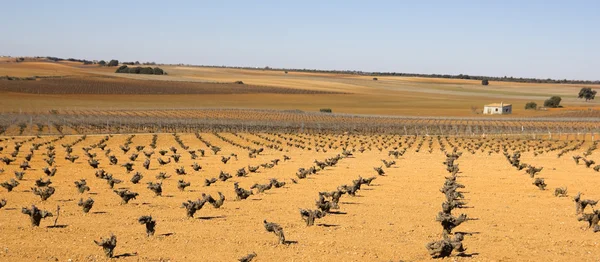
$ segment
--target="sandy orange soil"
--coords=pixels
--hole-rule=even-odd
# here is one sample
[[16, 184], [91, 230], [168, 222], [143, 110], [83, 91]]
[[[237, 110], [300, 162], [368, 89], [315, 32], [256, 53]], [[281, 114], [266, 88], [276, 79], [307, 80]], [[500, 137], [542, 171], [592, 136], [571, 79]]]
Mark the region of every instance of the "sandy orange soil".
[[[53, 177], [44, 176], [46, 145], [35, 151], [23, 179], [11, 193], [0, 187], [0, 199], [7, 199], [7, 205], [0, 210], [0, 261], [105, 261], [102, 250], [92, 242], [115, 233], [118, 239], [115, 255], [120, 255], [122, 261], [233, 261], [254, 251], [257, 255], [255, 261], [413, 261], [430, 260], [424, 244], [441, 238], [442, 227], [434, 219], [445, 197], [439, 191], [448, 175], [442, 162], [446, 159], [436, 138], [420, 137], [364, 136], [246, 133], [218, 133], [239, 145], [265, 149], [257, 158], [248, 158], [248, 150], [233, 145], [210, 133], [202, 133], [200, 137], [223, 150], [216, 155], [193, 134], [180, 134], [181, 141], [192, 150], [204, 149], [207, 155], [195, 160], [179, 145], [172, 134], [159, 134], [155, 149], [150, 148], [152, 134], [139, 134], [132, 138], [129, 152], [124, 154], [120, 148], [130, 135], [114, 135], [106, 143], [105, 152], [97, 147], [90, 150], [100, 162], [100, 167], [124, 182], [114, 185], [140, 194], [127, 204], [120, 204], [120, 200], [104, 180], [96, 178], [82, 148], [96, 144], [105, 136], [90, 136], [73, 146], [72, 154], [81, 157], [72, 164], [64, 159], [66, 152], [61, 145], [76, 142], [82, 136], [67, 136], [55, 142], [57, 174]], [[463, 242], [471, 258], [452, 257], [443, 261], [594, 261], [600, 258], [598, 235], [577, 219], [573, 197], [579, 191], [586, 198], [600, 200], [600, 176], [592, 169], [575, 163], [570, 156], [581, 154], [591, 146], [589, 142], [557, 159], [557, 149], [535, 156], [533, 152], [564, 145], [563, 141], [507, 141], [449, 138], [464, 153], [457, 161], [461, 171], [457, 181], [464, 185], [465, 200], [471, 208], [453, 210], [454, 214], [464, 213], [477, 220], [468, 221], [454, 230], [470, 233]], [[307, 227], [300, 217], [298, 208], [314, 209], [319, 191], [330, 191], [357, 178], [377, 176], [373, 168], [382, 165], [381, 159], [395, 160], [398, 164], [385, 170], [386, 175], [377, 177], [370, 186], [363, 185], [356, 197], [342, 196], [338, 214], [329, 214], [316, 222], [317, 226]], [[547, 190], [538, 190], [528, 175], [511, 167], [502, 153], [488, 152], [502, 143], [509, 151], [522, 150], [522, 162], [544, 168], [537, 177], [543, 177], [548, 185]], [[338, 155], [346, 143], [349, 151], [355, 148], [354, 155], [305, 179], [299, 179], [294, 175], [298, 168], [313, 166], [315, 161]], [[181, 202], [200, 198], [203, 192], [215, 196], [221, 191], [227, 198], [219, 210], [207, 204], [192, 218], [186, 218]], [[11, 165], [0, 164], [0, 183], [12, 179], [33, 143], [45, 143], [57, 136], [35, 138], [24, 143]], [[271, 177], [287, 183], [284, 187], [256, 193], [245, 200], [235, 200], [233, 182], [247, 189], [254, 183], [267, 183]], [[60, 205], [60, 215], [54, 228], [54, 217], [43, 220], [40, 227], [32, 227], [20, 208], [32, 205], [54, 213]], [[42, 201], [30, 191], [38, 178], [50, 179], [57, 192], [46, 201]], [[284, 229], [288, 245], [278, 245], [275, 234], [266, 232], [261, 222], [265, 219], [278, 223]], [[235, 171], [240, 168], [269, 162], [274, 159], [282, 159], [274, 168], [262, 168], [246, 177], [235, 177]], [[150, 214], [157, 222], [155, 235], [148, 238], [136, 218]], [[162, 157], [157, 151], [172, 147], [181, 155], [181, 162], [160, 166], [156, 159], [172, 156], [171, 150]], [[154, 177], [161, 171], [172, 177], [163, 180], [163, 197], [155, 196], [145, 183], [161, 181]], [[14, 142], [25, 141], [30, 137], [3, 137], [0, 146], [5, 147], [0, 156], [11, 158]], [[154, 151], [149, 171], [142, 167], [145, 157], [141, 152], [135, 161], [127, 160], [141, 144], [146, 152]], [[120, 164], [134, 162], [134, 169], [145, 175], [139, 184], [130, 183], [130, 176]], [[232, 174], [235, 178], [206, 187], [203, 179], [216, 177], [221, 170]], [[76, 204], [79, 198], [96, 200], [92, 210], [86, 215]], [[73, 182], [85, 178], [92, 191], [79, 195]], [[398, 159], [387, 156], [394, 145], [408, 150]], [[560, 198], [552, 195], [555, 187], [567, 187], [569, 197]], [[119, 165], [110, 165], [105, 153], [107, 149], [119, 159]], [[183, 192], [176, 189], [179, 178], [192, 184]], [[175, 175], [175, 168], [184, 166], [188, 175]], [[189, 166], [195, 161], [203, 169], [195, 173]], [[221, 157], [236, 154], [226, 165], [221, 162]], [[466, 148], [473, 149], [480, 141], [483, 147], [471, 153]], [[565, 149], [574, 147], [577, 142], [567, 142]], [[598, 159], [594, 149], [588, 159]], [[441, 143], [447, 148], [452, 148], [443, 138]], [[291, 160], [283, 162], [283, 154], [290, 156]], [[361, 146], [367, 150], [362, 153], [357, 151]], [[423, 146], [416, 152], [421, 140]]]

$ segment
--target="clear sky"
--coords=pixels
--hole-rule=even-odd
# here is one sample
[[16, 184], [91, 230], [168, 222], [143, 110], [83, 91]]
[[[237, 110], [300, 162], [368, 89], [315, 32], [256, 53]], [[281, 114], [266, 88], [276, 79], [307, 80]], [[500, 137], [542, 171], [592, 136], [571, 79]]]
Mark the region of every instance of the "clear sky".
[[112, 0], [86, 1], [3, 0], [0, 21], [0, 55], [23, 56], [54, 56], [66, 58], [97, 59], [118, 59], [122, 61], [155, 61], [159, 63], [183, 63], [187, 64], [272, 67], [455, 74], [596, 80], [600, 80], [600, 1], [509, 0], [449, 1], [330, 1], [326, 0], [312, 1], [220, 1]]

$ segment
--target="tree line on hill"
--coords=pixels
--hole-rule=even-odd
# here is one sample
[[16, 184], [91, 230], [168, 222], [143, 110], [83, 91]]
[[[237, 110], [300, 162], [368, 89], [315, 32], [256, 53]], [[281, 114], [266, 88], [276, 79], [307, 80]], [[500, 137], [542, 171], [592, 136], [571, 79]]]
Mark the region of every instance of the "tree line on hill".
[[[368, 76], [394, 76], [413, 77], [436, 78], [456, 79], [477, 80], [481, 80], [483, 85], [487, 85], [491, 81], [513, 82], [530, 83], [541, 83], [564, 84], [600, 84], [600, 80], [582, 80], [554, 79], [548, 78], [546, 79], [514, 77], [510, 76], [499, 77], [483, 76], [475, 76], [464, 74], [453, 75], [449, 74], [428, 74], [410, 73], [388, 72], [368, 72], [353, 70], [330, 70], [308, 69], [292, 69], [263, 67], [265, 68], [251, 67], [221, 66], [215, 66], [199, 65], [196, 67], [223, 68], [243, 69], [256, 70], [264, 70], [283, 71], [286, 75], [289, 71], [296, 72], [327, 73], [363, 75]], [[102, 66], [119, 66], [119, 60], [110, 60], [108, 63], [103, 60], [97, 62], [83, 59], [76, 59], [72, 58], [64, 59], [56, 57], [45, 57], [48, 59], [54, 61], [72, 61], [81, 62], [85, 64], [98, 64]], [[133, 62], [124, 62], [120, 64], [129, 65], [156, 65], [156, 63], [152, 62], [141, 63], [138, 61]], [[178, 64], [176, 65], [184, 66], [184, 64]]]
[[[45, 57], [34, 57], [37, 58], [45, 58], [51, 61], [58, 62], [63, 61], [80, 62], [86, 65], [91, 64], [97, 64], [101, 66], [117, 66], [119, 65], [119, 61], [115, 59], [109, 60], [109, 63], [104, 60], [96, 61], [98, 60], [90, 60], [82, 59], [68, 58], [66, 59], [57, 57], [47, 56]], [[156, 63], [154, 62], [145, 62], [141, 63], [138, 61], [134, 61], [136, 62], [123, 62], [120, 64], [131, 65], [156, 65]], [[23, 58], [19, 58], [18, 57], [17, 62], [25, 60]]]
[[[139, 67], [141, 66], [133, 67], [129, 67], [126, 65], [156, 65], [156, 63], [154, 62], [141, 63], [138, 61], [133, 62], [122, 62], [123, 65], [119, 67], [115, 73], [143, 74], [160, 75], [166, 75], [167, 73], [162, 69], [158, 67]], [[84, 64], [97, 64], [101, 66], [114, 67], [120, 65], [119, 60], [113, 59], [108, 62], [104, 60], [97, 61], [93, 61], [82, 59], [78, 59], [70, 58], [66, 59], [55, 57], [47, 56], [46, 59], [56, 62], [63, 61], [80, 62]], [[42, 57], [35, 57], [38, 58], [44, 58]]]
[[89, 60], [81, 59], [69, 58], [65, 59], [61, 58], [48, 56], [47, 59], [56, 62], [63, 61], [80, 62], [84, 64], [93, 64], [94, 62]]
[[390, 76], [420, 77], [429, 78], [438, 78], [455, 79], [478, 80], [482, 80], [482, 85], [487, 85], [491, 81], [513, 82], [528, 83], [543, 83], [566, 84], [600, 84], [600, 81], [581, 80], [555, 79], [522, 78], [508, 77], [506, 76], [502, 77], [480, 76], [474, 76], [461, 74], [457, 75], [443, 74], [427, 74], [405, 73], [397, 73], [393, 72], [389, 73], [380, 73], [374, 72], [369, 75]]
[[111, 59], [108, 63], [106, 62], [107, 61], [101, 60], [97, 63], [102, 66], [110, 66], [108, 67], [118, 66], [119, 64], [128, 65], [156, 65], [156, 63], [154, 62], [148, 62], [140, 63], [139, 61], [131, 62], [123, 62], [119, 63], [119, 61], [114, 59], [112, 61]]
[[165, 74], [166, 76], [166, 72], [160, 68], [158, 67], [153, 68], [151, 67], [131, 67], [131, 68], [126, 65], [121, 65], [116, 71], [116, 73], [120, 73], [139, 74], [162, 75]]
[[286, 73], [291, 72], [327, 73], [340, 74], [348, 74], [370, 76], [395, 76], [412, 77], [435, 78], [457, 79], [476, 80], [480, 80], [509, 82], [536, 83], [572, 84], [600, 84], [600, 80], [580, 80], [558, 79], [553, 79], [549, 78], [545, 79], [516, 77], [508, 76], [501, 77], [483, 76], [476, 76], [464, 74], [453, 75], [451, 74], [427, 74], [411, 73], [389, 72], [368, 72], [353, 70], [330, 70], [308, 69], [297, 69], [275, 68], [266, 67], [262, 68], [254, 67], [219, 66], [213, 66], [201, 65], [196, 67], [223, 68], [244, 69], [253, 70], [264, 70], [281, 71]]

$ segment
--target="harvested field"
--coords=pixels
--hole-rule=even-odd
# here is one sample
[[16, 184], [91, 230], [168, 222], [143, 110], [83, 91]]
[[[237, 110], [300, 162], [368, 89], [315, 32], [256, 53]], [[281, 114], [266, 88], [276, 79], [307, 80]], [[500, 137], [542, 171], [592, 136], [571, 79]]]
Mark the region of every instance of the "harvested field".
[[[457, 155], [454, 164], [460, 164], [455, 180], [463, 186], [465, 207], [452, 210], [453, 215], [465, 214], [470, 219], [451, 231], [451, 235], [464, 234], [464, 252], [453, 252], [450, 259], [461, 261], [593, 260], [600, 256], [596, 241], [598, 235], [586, 223], [577, 221], [573, 196], [582, 191], [584, 199], [600, 199], [597, 188], [600, 178], [595, 170], [573, 160], [571, 156], [582, 155], [588, 160], [598, 160], [595, 142], [567, 141], [380, 135], [338, 135], [291, 133], [189, 133], [185, 134], [157, 134], [80, 136], [0, 137], [1, 157], [16, 160], [10, 164], [0, 163], [0, 183], [15, 178], [14, 172], [23, 170], [19, 166], [30, 156], [29, 165], [18, 185], [10, 192], [0, 187], [0, 200], [7, 200], [0, 210], [0, 259], [8, 261], [57, 260], [89, 261], [106, 260], [102, 249], [93, 242], [114, 234], [118, 239], [113, 255], [124, 261], [234, 261], [250, 253], [256, 253], [256, 261], [333, 261], [410, 261], [431, 259], [424, 244], [442, 239], [442, 227], [435, 218], [446, 198], [440, 191], [450, 173], [447, 169], [448, 156]], [[315, 203], [321, 191], [333, 191], [341, 185], [350, 185], [360, 176], [364, 178], [377, 177], [369, 184], [363, 184], [354, 197], [343, 193], [337, 208], [317, 220], [314, 226], [307, 226], [298, 209], [317, 209]], [[187, 217], [183, 202], [203, 199], [202, 192], [217, 198], [219, 191], [226, 197], [220, 209], [207, 203], [191, 217]], [[261, 193], [256, 189], [246, 200], [236, 200], [234, 183], [247, 190], [254, 184], [269, 184], [272, 177], [286, 184], [281, 187], [273, 187]], [[509, 160], [544, 168], [534, 178], [545, 178], [546, 190], [538, 190], [529, 174], [512, 166]], [[33, 227], [21, 209], [33, 205], [54, 214], [42, 220], [39, 227]], [[56, 192], [43, 202], [31, 189], [36, 183], [49, 181]], [[279, 224], [285, 232], [286, 244], [278, 244], [277, 236], [265, 230], [263, 219]], [[137, 218], [149, 215], [156, 221], [155, 233], [149, 237]], [[140, 194], [125, 205], [113, 190], [125, 190]], [[232, 174], [232, 178], [205, 186], [205, 179], [218, 177], [220, 171]], [[85, 214], [77, 202], [91, 198], [95, 201], [90, 211]], [[317, 166], [316, 173], [300, 179], [297, 168], [307, 168]], [[161, 183], [163, 192], [158, 196], [148, 188], [148, 182]], [[90, 190], [79, 193], [74, 182], [84, 178]], [[567, 188], [567, 197], [555, 197], [553, 193], [558, 186]], [[46, 175], [42, 169], [49, 166], [58, 170], [51, 176]], [[179, 179], [191, 184], [182, 191], [177, 188]], [[143, 176], [136, 185], [130, 180], [137, 171]], [[151, 152], [149, 169], [144, 168], [145, 154]], [[88, 165], [90, 158], [99, 161], [98, 169]], [[373, 167], [384, 169], [385, 176], [378, 176]], [[123, 164], [131, 162], [133, 171], [127, 172]], [[382, 160], [397, 162], [386, 168]], [[258, 166], [256, 173], [248, 172], [249, 166]], [[195, 172], [191, 166], [195, 162], [202, 168]], [[54, 154], [55, 161], [51, 166], [46, 162]], [[236, 176], [242, 167], [248, 174]], [[176, 173], [182, 166], [186, 174]], [[111, 165], [110, 156], [119, 162]], [[100, 170], [104, 170], [106, 175], [95, 175]], [[159, 157], [169, 163], [159, 164]], [[117, 182], [111, 189], [110, 180]], [[221, 148], [213, 154], [213, 147]], [[167, 174], [158, 178], [160, 171]], [[589, 207], [583, 213], [593, 212]]]
[[207, 83], [175, 81], [140, 80], [109, 77], [66, 77], [55, 79], [24, 80], [16, 81], [4, 80], [0, 81], [0, 92], [28, 93], [33, 94], [79, 94], [118, 95], [167, 95], [171, 94], [175, 95], [188, 94], [330, 94], [334, 92], [288, 88], [284, 88], [228, 83]]
[[[375, 82], [370, 76], [341, 74], [290, 72], [286, 74], [281, 71], [173, 66], [161, 66], [169, 75], [143, 75], [115, 74], [115, 67], [84, 66], [80, 63], [27, 61], [19, 63], [0, 63], [0, 75], [20, 77], [43, 76], [63, 77], [63, 79], [44, 79], [33, 83], [0, 81], [0, 111], [6, 112], [17, 109], [28, 112], [39, 112], [69, 108], [76, 109], [108, 109], [115, 108], [131, 110], [184, 108], [196, 109], [209, 108], [230, 108], [317, 111], [322, 108], [331, 108], [335, 113], [405, 116], [484, 117], [481, 112], [484, 104], [502, 102], [513, 104], [513, 117], [539, 117], [577, 114], [598, 107], [596, 101], [586, 102], [577, 98], [578, 91], [584, 85], [566, 84], [536, 84], [501, 82], [492, 82], [487, 86], [482, 86], [480, 81], [470, 80], [440, 79], [409, 77], [381, 76]], [[544, 100], [554, 95], [562, 96], [563, 111], [524, 110], [525, 103], [533, 101], [542, 106]], [[228, 84], [219, 85], [215, 83], [231, 83], [242, 80], [247, 86], [242, 87]], [[586, 85], [595, 89], [599, 85]]]
[[7, 76], [23, 77], [38, 76], [76, 76], [91, 75], [80, 69], [85, 68], [89, 68], [89, 66], [84, 66], [80, 63], [72, 63], [68, 62], [58, 63], [46, 61], [31, 61], [16, 63], [13, 61], [8, 62], [0, 62], [0, 75]]

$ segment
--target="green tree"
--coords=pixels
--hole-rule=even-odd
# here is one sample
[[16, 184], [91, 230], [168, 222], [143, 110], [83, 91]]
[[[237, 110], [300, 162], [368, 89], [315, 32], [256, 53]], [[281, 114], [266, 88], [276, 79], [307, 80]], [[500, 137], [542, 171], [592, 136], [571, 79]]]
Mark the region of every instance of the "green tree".
[[129, 68], [129, 73], [132, 74], [139, 74], [141, 73], [141, 69], [143, 68], [139, 67], [131, 67], [133, 68]]
[[593, 90], [589, 87], [585, 87], [587, 88], [582, 88], [579, 93], [578, 96], [579, 99], [584, 98], [585, 98], [586, 102], [594, 99], [597, 92], [598, 91]]
[[113, 60], [115, 59], [111, 60], [110, 60], [108, 64], [106, 65], [110, 67], [114, 66], [118, 66], [119, 65], [119, 61], [117, 60]]
[[101, 60], [97, 63], [101, 66], [106, 66], [107, 63], [103, 60]]
[[120, 66], [118, 69], [117, 69], [115, 73], [129, 73], [129, 68], [125, 65]]
[[536, 110], [537, 108], [537, 103], [533, 102], [528, 102], [527, 104], [526, 102], [525, 109], [528, 110]]
[[156, 75], [163, 75], [164, 73], [164, 71], [160, 68], [156, 67], [153, 69], [153, 73]]
[[561, 99], [562, 101], [561, 97], [557, 96], [552, 96], [552, 97], [544, 101], [544, 107], [555, 108], [556, 108], [560, 106]]
[[140, 68], [140, 74], [154, 74], [154, 72], [152, 68], [150, 67], [142, 67], [144, 68]]

